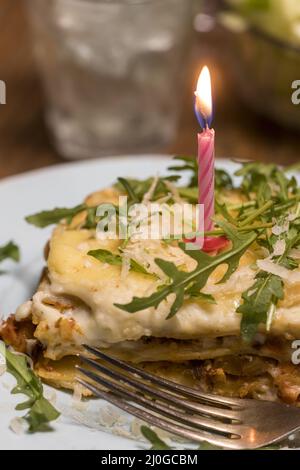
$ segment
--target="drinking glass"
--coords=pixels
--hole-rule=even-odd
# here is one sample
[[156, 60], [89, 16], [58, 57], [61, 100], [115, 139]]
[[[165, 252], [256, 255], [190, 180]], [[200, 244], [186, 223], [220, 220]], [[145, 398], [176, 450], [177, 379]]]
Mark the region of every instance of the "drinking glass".
[[35, 38], [34, 42], [38, 65], [42, 75], [48, 102], [46, 117], [60, 152], [67, 158], [81, 158], [151, 150], [161, 147], [172, 140], [176, 131], [182, 92], [182, 79], [185, 73], [192, 19], [190, 0], [29, 0], [28, 5]]

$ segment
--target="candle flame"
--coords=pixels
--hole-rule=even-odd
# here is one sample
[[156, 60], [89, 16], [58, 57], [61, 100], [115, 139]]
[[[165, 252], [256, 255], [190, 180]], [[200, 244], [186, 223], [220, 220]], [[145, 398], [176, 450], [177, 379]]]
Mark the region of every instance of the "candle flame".
[[[212, 103], [211, 80], [210, 73], [208, 67], [204, 66], [202, 69], [198, 79], [196, 91], [195, 90], [196, 102], [195, 106], [196, 110], [196, 114], [200, 124], [203, 128], [211, 123], [212, 113]], [[205, 122], [205, 126], [203, 126], [203, 119]]]

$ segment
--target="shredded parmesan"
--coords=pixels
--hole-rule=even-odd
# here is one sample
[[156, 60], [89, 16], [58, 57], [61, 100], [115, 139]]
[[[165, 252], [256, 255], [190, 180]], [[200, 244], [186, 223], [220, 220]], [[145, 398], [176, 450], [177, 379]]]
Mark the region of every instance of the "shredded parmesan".
[[278, 225], [274, 225], [272, 228], [272, 233], [277, 236], [281, 235], [283, 233], [282, 228], [282, 227]]
[[189, 271], [195, 268], [195, 261], [180, 249], [179, 247], [165, 244], [160, 240], [149, 240], [146, 247], [142, 240], [132, 240], [124, 249], [123, 253], [127, 257], [133, 259], [145, 268], [150, 273], [157, 275], [162, 280], [167, 280], [165, 275], [158, 266], [155, 261], [156, 258], [160, 258], [174, 263], [177, 267], [181, 266], [185, 266], [188, 271]]
[[44, 393], [45, 398], [54, 406], [57, 400], [57, 395], [55, 390], [51, 389], [46, 389]]
[[216, 294], [222, 294], [227, 295], [230, 291], [231, 293], [238, 292], [242, 292], [250, 288], [253, 283], [253, 279], [256, 273], [249, 267], [244, 267], [239, 270], [233, 273], [229, 279], [224, 283], [220, 284], [216, 283], [208, 283], [203, 290], [204, 293], [210, 294], [214, 296]]
[[164, 182], [167, 188], [168, 188], [172, 195], [175, 202], [180, 203], [182, 203], [182, 198], [181, 198], [178, 190], [170, 181], [166, 180]]
[[0, 358], [0, 376], [4, 374], [5, 373], [7, 368], [6, 369], [6, 364], [5, 360], [1, 355]]
[[289, 212], [288, 219], [289, 221], [293, 221], [297, 218], [297, 214], [294, 212], [290, 213]]
[[130, 258], [126, 255], [122, 257], [122, 262], [121, 279], [124, 280], [126, 278], [130, 270]]
[[93, 265], [92, 264], [89, 260], [84, 260], [84, 267], [88, 269], [92, 268]]
[[101, 409], [100, 414], [100, 419], [102, 424], [106, 426], [111, 427], [116, 424], [119, 424], [120, 413], [118, 412], [116, 408], [109, 405], [108, 405]]
[[144, 194], [142, 202], [144, 204], [146, 204], [150, 202], [154, 194], [155, 190], [156, 189], [159, 178], [157, 175], [153, 180], [153, 181], [148, 191]]
[[296, 260], [300, 260], [300, 249], [293, 248], [295, 249], [291, 249], [289, 254], [291, 258], [295, 259]]
[[156, 203], [161, 204], [168, 202], [171, 198], [171, 195], [169, 194], [167, 195], [162, 197], [156, 200]]
[[277, 240], [274, 246], [273, 256], [280, 256], [285, 253], [286, 248], [286, 244], [285, 240]]
[[77, 383], [75, 383], [74, 386], [74, 390], [72, 398], [72, 404], [71, 406], [78, 411], [84, 411], [86, 410], [88, 405], [82, 401], [83, 392], [83, 388], [81, 384]]
[[263, 260], [258, 260], [257, 262], [257, 266], [262, 270], [271, 274], [277, 275], [287, 282], [291, 284], [300, 282], [300, 272], [298, 271], [292, 271], [284, 267], [277, 264], [273, 261], [269, 259], [265, 259]]
[[280, 234], [286, 233], [289, 229], [289, 221], [287, 218], [283, 223], [279, 225], [276, 220], [277, 219], [273, 219], [273, 223], [275, 224], [272, 228], [272, 233], [277, 236], [282, 235]]
[[82, 252], [86, 252], [89, 251], [90, 248], [88, 243], [87, 242], [83, 242], [77, 245], [77, 249]]
[[80, 402], [82, 398], [82, 387], [79, 383], [75, 383], [74, 386], [74, 388], [73, 397], [72, 397], [74, 401]]
[[25, 419], [17, 417], [15, 418], [13, 418], [10, 422], [9, 428], [16, 434], [19, 435], [24, 434], [28, 426], [25, 420]]

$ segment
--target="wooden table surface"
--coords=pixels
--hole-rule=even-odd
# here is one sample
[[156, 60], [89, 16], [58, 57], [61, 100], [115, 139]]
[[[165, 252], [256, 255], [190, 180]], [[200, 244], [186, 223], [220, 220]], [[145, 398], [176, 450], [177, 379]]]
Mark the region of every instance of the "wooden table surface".
[[[19, 0], [1, 0], [0, 19], [0, 79], [5, 81], [7, 86], [7, 105], [0, 105], [0, 178], [37, 168], [59, 163], [64, 161], [54, 148], [44, 122], [45, 101], [33, 58], [31, 37], [24, 9], [24, 3]], [[299, 134], [279, 127], [259, 117], [240, 103], [231, 85], [224, 80], [222, 88], [227, 90], [225, 96], [218, 96], [218, 111], [215, 122], [217, 137], [217, 155], [236, 158], [257, 159], [282, 163], [298, 162], [300, 155], [300, 143]], [[191, 97], [196, 78], [196, 71], [204, 60], [214, 63], [215, 76], [225, 77], [224, 66], [216, 53], [218, 46], [217, 39], [210, 33], [195, 44], [193, 51], [193, 66], [187, 80], [181, 122], [174, 142], [167, 148], [160, 149], [161, 152], [174, 153], [195, 153], [197, 125], [191, 107]]]

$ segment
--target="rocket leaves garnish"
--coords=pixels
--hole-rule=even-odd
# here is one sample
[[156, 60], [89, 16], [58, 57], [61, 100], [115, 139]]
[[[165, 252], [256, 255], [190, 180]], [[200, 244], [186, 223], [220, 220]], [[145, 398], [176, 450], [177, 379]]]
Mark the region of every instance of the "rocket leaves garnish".
[[119, 186], [120, 184], [123, 189], [127, 194], [129, 198], [129, 202], [133, 203], [137, 203], [141, 201], [140, 200], [138, 196], [135, 192], [135, 190], [133, 186], [129, 180], [124, 178], [119, 177], [118, 180]]
[[[87, 254], [104, 263], [117, 266], [122, 266], [122, 259], [121, 255], [111, 253], [110, 251], [103, 249], [99, 249], [95, 250], [90, 250]], [[145, 268], [140, 264], [134, 260], [130, 258], [130, 269], [133, 271], [144, 274], [149, 274]]]
[[169, 166], [167, 170], [179, 172], [185, 171], [189, 171], [192, 173], [190, 181], [188, 187], [197, 187], [198, 185], [198, 164], [197, 159], [195, 156], [185, 155], [174, 156], [173, 160], [182, 162], [180, 163], [182, 164]]
[[0, 262], [4, 261], [6, 259], [10, 259], [16, 262], [20, 261], [20, 251], [18, 246], [12, 241], [10, 241], [5, 245], [1, 247], [0, 248]]
[[[173, 157], [175, 161], [179, 161], [182, 163], [178, 165], [173, 165], [168, 168], [171, 171], [181, 172], [185, 171], [189, 171], [192, 173], [191, 178], [188, 185], [188, 188], [193, 188], [198, 192], [198, 165], [197, 158], [193, 156], [179, 156], [181, 155]], [[215, 189], [233, 189], [233, 182], [231, 177], [228, 172], [222, 169], [215, 168]]]
[[297, 184], [294, 177], [289, 178], [286, 174], [286, 172], [276, 165], [272, 164], [253, 162], [243, 163], [241, 168], [235, 172], [235, 176], [241, 176], [242, 178], [241, 188], [245, 195], [249, 196], [253, 193], [259, 194], [262, 188], [268, 186], [273, 188], [273, 193], [274, 201], [284, 201], [288, 199], [289, 191], [296, 189]]
[[[97, 226], [97, 220], [96, 215], [97, 207], [90, 207], [85, 204], [80, 204], [71, 208], [56, 208], [39, 212], [25, 217], [25, 220], [30, 224], [40, 228], [44, 228], [48, 226], [60, 223], [65, 218], [68, 224], [74, 216], [81, 212], [88, 211], [84, 228], [93, 229]], [[144, 195], [149, 189], [153, 181], [153, 178], [149, 178], [145, 180], [138, 180], [122, 178], [118, 178], [118, 181], [115, 185], [116, 189], [126, 193], [129, 199], [129, 205], [135, 203], [141, 202]], [[164, 181], [176, 182], [180, 177], [177, 175], [171, 175], [163, 178], [159, 178], [156, 186], [152, 200], [155, 200], [168, 194], [169, 190]]]
[[257, 275], [255, 283], [248, 290], [243, 293], [242, 297], [243, 303], [236, 311], [242, 314], [241, 329], [242, 336], [246, 341], [250, 341], [257, 331], [258, 325], [261, 323], [266, 323], [268, 318], [268, 313], [272, 311], [272, 306], [277, 304], [279, 300], [283, 299], [283, 282], [281, 278], [276, 275], [260, 271]]
[[215, 187], [217, 190], [221, 190], [225, 189], [229, 190], [233, 189], [233, 182], [231, 177], [228, 172], [222, 169], [220, 169], [216, 168], [215, 173]]
[[33, 432], [50, 429], [48, 424], [58, 418], [60, 414], [47, 399], [43, 396], [43, 386], [40, 380], [29, 366], [26, 357], [23, 355], [16, 354], [7, 349], [2, 341], [0, 341], [0, 355], [2, 355], [6, 361], [7, 371], [14, 376], [17, 382], [11, 393], [14, 394], [22, 394], [28, 397], [28, 400], [16, 406], [16, 410], [23, 410], [28, 409], [28, 411], [24, 418], [27, 422], [29, 426], [29, 432]]
[[122, 264], [122, 259], [120, 255], [114, 254], [107, 250], [102, 249], [98, 249], [96, 250], [92, 250], [87, 253], [88, 255], [93, 257], [103, 263], [106, 263], [110, 265], [121, 266]]
[[[115, 184], [115, 188], [127, 194], [129, 200], [129, 204], [142, 202], [144, 196], [150, 189], [155, 179], [151, 177], [144, 180], [140, 180], [128, 178], [118, 178], [118, 182]], [[171, 175], [168, 176], [157, 178], [156, 184], [152, 194], [151, 201], [155, 201], [160, 198], [168, 195], [171, 192], [166, 184], [166, 181], [176, 183], [180, 177], [179, 175]]]
[[30, 224], [40, 228], [44, 228], [50, 225], [56, 224], [60, 222], [64, 219], [69, 221], [77, 214], [85, 210], [87, 205], [81, 204], [71, 208], [56, 208], [52, 210], [48, 210], [37, 213], [26, 217], [25, 220]]
[[171, 447], [166, 444], [152, 429], [145, 425], [140, 426], [140, 430], [142, 434], [151, 444], [151, 449], [149, 450], [171, 450]]
[[222, 228], [229, 240], [233, 243], [230, 249], [216, 256], [211, 256], [200, 250], [190, 250], [186, 251], [184, 242], [179, 244], [180, 248], [193, 258], [197, 263], [196, 268], [190, 272], [185, 272], [180, 270], [171, 262], [161, 259], [156, 259], [155, 262], [168, 277], [170, 282], [151, 295], [143, 298], [134, 297], [130, 303], [126, 304], [114, 304], [119, 308], [130, 313], [134, 313], [145, 309], [151, 307], [157, 308], [161, 302], [165, 300], [170, 294], [175, 294], [175, 300], [174, 300], [167, 318], [172, 318], [182, 306], [185, 297], [191, 297], [205, 286], [210, 275], [220, 264], [227, 264], [227, 271], [220, 282], [225, 282], [237, 268], [241, 257], [249, 246], [254, 242], [258, 235], [256, 232], [244, 233], [238, 232], [230, 223], [223, 221], [218, 221], [218, 225]]
[[[242, 303], [236, 311], [242, 314], [241, 329], [242, 336], [247, 341], [251, 341], [257, 330], [260, 323], [267, 323], [266, 329], [270, 329], [273, 315], [278, 301], [284, 299], [284, 285], [283, 281], [278, 275], [260, 270], [256, 275], [254, 284], [246, 291], [242, 295]], [[299, 245], [300, 239], [298, 224], [298, 218], [290, 223], [285, 232], [280, 236], [285, 248], [281, 256], [271, 256], [273, 262], [288, 269], [295, 269], [298, 265], [289, 255], [291, 249]], [[271, 252], [272, 252], [276, 243], [280, 238], [273, 235], [266, 239], [257, 241], [261, 244]]]

